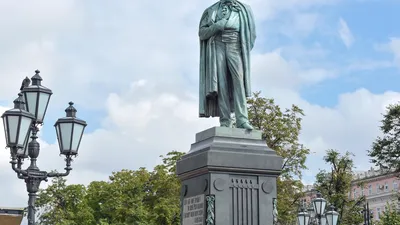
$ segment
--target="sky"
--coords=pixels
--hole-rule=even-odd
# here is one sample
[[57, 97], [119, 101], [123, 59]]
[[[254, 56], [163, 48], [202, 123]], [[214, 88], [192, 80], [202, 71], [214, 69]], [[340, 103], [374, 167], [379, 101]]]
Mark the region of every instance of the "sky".
[[[92, 0], [60, 0], [14, 1], [0, 0], [0, 109], [1, 113], [10, 108], [24, 78], [33, 76], [36, 69], [41, 70], [42, 84], [54, 91], [40, 136], [41, 150], [37, 165], [43, 170], [64, 170], [64, 160], [60, 157], [53, 125], [58, 118], [63, 116], [69, 101], [73, 101], [80, 117], [89, 123], [82, 141], [79, 155], [72, 165], [74, 169], [67, 179], [70, 184], [80, 183], [87, 184], [93, 180], [106, 180], [112, 171], [124, 169], [153, 168], [160, 160], [159, 156], [173, 150], [187, 152], [197, 132], [218, 125], [218, 119], [198, 119], [198, 77], [199, 51], [198, 26], [201, 15], [205, 8], [211, 5], [216, 0], [180, 0], [158, 1], [120, 0], [116, 1]], [[306, 112], [299, 141], [312, 150], [307, 161], [308, 170], [304, 171], [303, 181], [308, 184], [312, 183], [320, 168], [328, 168], [322, 159], [327, 149], [336, 149], [343, 153], [349, 151], [355, 153], [356, 170], [367, 170], [371, 167], [367, 152], [375, 138], [380, 135], [379, 124], [387, 105], [400, 101], [400, 28], [396, 22], [400, 20], [400, 0], [242, 0], [253, 8], [257, 29], [257, 41], [251, 54], [253, 91], [261, 91], [263, 97], [272, 98], [284, 108], [296, 104]], [[9, 164], [9, 151], [4, 149], [0, 153], [0, 206], [26, 207], [27, 195], [23, 181], [17, 179]], [[6, 146], [4, 138], [0, 138], [0, 145]], [[0, 137], [5, 136], [1, 128]], [[42, 183], [43, 189], [49, 183]]]

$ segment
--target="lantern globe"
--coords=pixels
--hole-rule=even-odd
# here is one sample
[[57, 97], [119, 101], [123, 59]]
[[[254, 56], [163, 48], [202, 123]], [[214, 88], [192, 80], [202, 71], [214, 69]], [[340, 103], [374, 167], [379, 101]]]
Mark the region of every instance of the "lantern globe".
[[313, 200], [313, 207], [317, 216], [321, 216], [325, 211], [326, 206], [327, 202], [322, 196], [320, 193], [317, 193], [317, 197]]
[[58, 119], [54, 126], [55, 126], [58, 141], [60, 150], [60, 153], [66, 155], [66, 156], [77, 155], [78, 151], [84, 131], [87, 124], [85, 121], [77, 118], [76, 115], [77, 110], [73, 106], [74, 102], [70, 102], [69, 107], [65, 110], [66, 114], [66, 117]]
[[321, 216], [321, 225], [327, 225], [327, 220], [326, 216]]
[[36, 69], [35, 74], [31, 79], [33, 83], [29, 86], [25, 87], [22, 90], [23, 95], [26, 105], [26, 110], [31, 113], [35, 116], [35, 122], [41, 124], [42, 124], [45, 116], [52, 92], [51, 90], [41, 85], [42, 77], [39, 75], [40, 71]]
[[24, 159], [28, 158], [28, 148], [30, 140], [31, 132], [33, 130], [29, 129], [28, 134], [26, 137], [25, 141], [24, 142], [24, 146], [23, 148], [19, 148], [17, 151], [17, 157], [22, 158], [20, 159]]
[[315, 211], [313, 205], [310, 205], [310, 208], [309, 206], [307, 210], [310, 217], [313, 218], [315, 217]]
[[330, 225], [337, 225], [339, 216], [339, 213], [335, 211], [335, 208], [332, 204], [330, 207], [330, 210], [327, 212], [326, 213], [327, 224]]
[[297, 216], [299, 225], [308, 225], [309, 223], [310, 216], [307, 212], [303, 211], [302, 211], [300, 212], [299, 212]]
[[36, 118], [32, 114], [26, 111], [21, 93], [19, 93], [18, 98], [14, 102], [14, 108], [4, 112], [2, 116], [5, 135], [6, 139], [6, 143], [7, 147], [15, 149], [22, 149], [25, 147], [28, 134], [29, 134], [32, 122]]

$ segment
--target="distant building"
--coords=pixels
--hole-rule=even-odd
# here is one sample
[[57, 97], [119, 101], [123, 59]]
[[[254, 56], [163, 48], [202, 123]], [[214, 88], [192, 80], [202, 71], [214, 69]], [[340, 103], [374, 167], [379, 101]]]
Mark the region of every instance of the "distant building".
[[[385, 210], [386, 205], [389, 203], [395, 203], [399, 210], [400, 208], [399, 202], [400, 192], [400, 181], [398, 177], [400, 174], [392, 171], [374, 170], [372, 167], [370, 170], [366, 171], [355, 172], [353, 176], [352, 187], [348, 197], [351, 199], [355, 199], [364, 196], [366, 200], [369, 204], [369, 208], [373, 215], [373, 220], [379, 220], [381, 215]], [[307, 185], [303, 188], [303, 192], [305, 195], [301, 200], [301, 204], [308, 206], [312, 200], [316, 197], [317, 192], [314, 185]]]
[[365, 172], [359, 172], [355, 173], [353, 179], [352, 183], [352, 187], [349, 198], [353, 199], [357, 198], [361, 196], [365, 196], [366, 200], [369, 204], [370, 209], [373, 214], [374, 220], [379, 220], [381, 215], [385, 210], [386, 204], [394, 202], [398, 208], [399, 188], [399, 174], [391, 171], [375, 170], [372, 168]]
[[315, 185], [305, 185], [303, 189], [303, 192], [305, 196], [300, 200], [301, 205], [307, 207], [309, 206], [313, 198], [314, 199], [316, 196], [317, 192], [314, 186]]
[[20, 225], [22, 221], [24, 213], [24, 209], [20, 208], [8, 208], [0, 207], [0, 225]]

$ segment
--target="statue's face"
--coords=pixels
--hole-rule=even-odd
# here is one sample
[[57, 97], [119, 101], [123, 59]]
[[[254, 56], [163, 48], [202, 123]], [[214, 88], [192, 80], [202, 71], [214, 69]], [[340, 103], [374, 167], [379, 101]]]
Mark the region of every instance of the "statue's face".
[[228, 6], [225, 5], [222, 9], [222, 14], [225, 16], [229, 11]]

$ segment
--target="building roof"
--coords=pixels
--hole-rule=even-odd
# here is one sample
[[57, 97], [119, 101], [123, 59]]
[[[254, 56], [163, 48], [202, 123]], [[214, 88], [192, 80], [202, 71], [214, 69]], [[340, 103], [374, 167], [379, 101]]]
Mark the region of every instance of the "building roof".
[[353, 172], [353, 178], [352, 182], [357, 182], [363, 180], [374, 178], [384, 177], [387, 176], [392, 175], [398, 173], [393, 169], [391, 170], [375, 169], [371, 167], [371, 169], [367, 171], [361, 171]]
[[0, 207], [0, 224], [3, 225], [20, 225], [22, 221], [25, 209], [23, 208], [16, 208], [4, 207]]

